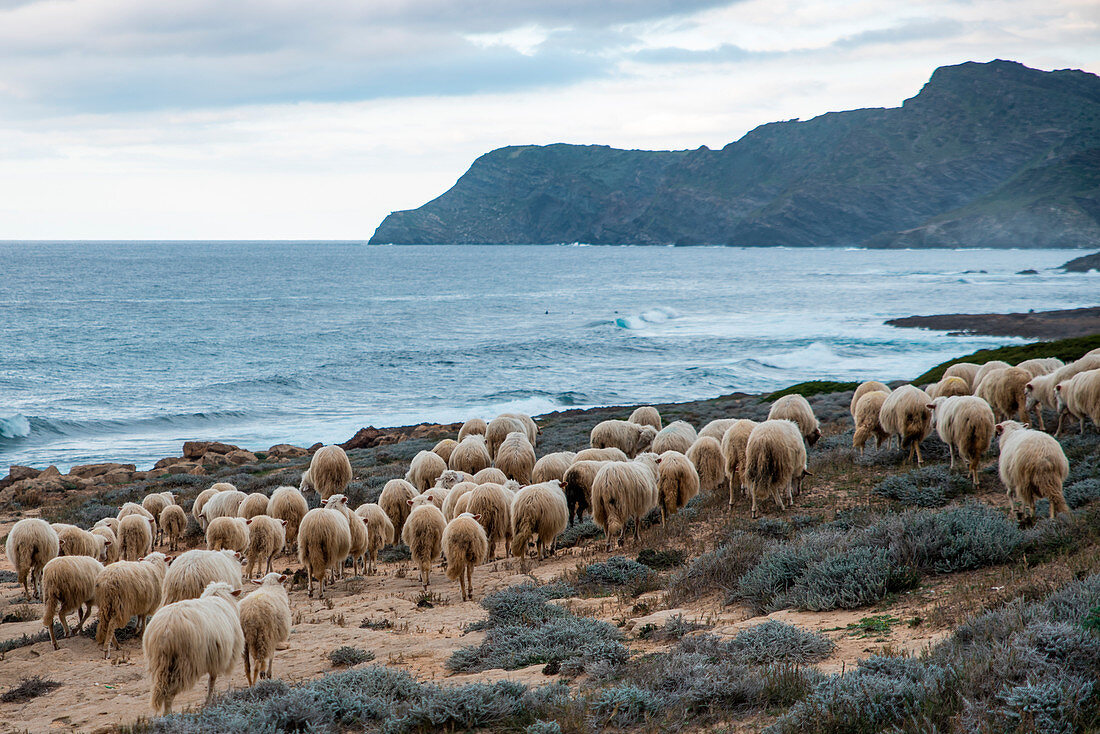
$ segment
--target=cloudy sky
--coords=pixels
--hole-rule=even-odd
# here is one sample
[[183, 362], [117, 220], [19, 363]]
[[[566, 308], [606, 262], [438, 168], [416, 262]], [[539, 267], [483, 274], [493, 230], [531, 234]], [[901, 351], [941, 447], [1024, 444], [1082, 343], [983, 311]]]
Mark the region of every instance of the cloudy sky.
[[388, 211], [414, 207], [446, 190], [480, 153], [508, 144], [571, 142], [651, 149], [720, 147], [762, 123], [857, 107], [894, 106], [916, 93], [935, 67], [969, 60], [1012, 59], [1042, 69], [1077, 68], [1100, 73], [1100, 4], [1093, 0], [911, 0], [907, 2], [794, 0], [483, 0], [476, 2], [425, 0], [0, 0], [0, 239], [310, 239], [367, 239]]

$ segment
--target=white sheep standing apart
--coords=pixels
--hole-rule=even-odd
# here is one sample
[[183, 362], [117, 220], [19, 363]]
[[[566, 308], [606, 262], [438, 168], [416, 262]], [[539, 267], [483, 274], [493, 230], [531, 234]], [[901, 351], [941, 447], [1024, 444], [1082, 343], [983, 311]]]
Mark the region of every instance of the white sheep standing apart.
[[993, 411], [983, 399], [973, 396], [936, 397], [931, 406], [933, 411], [933, 420], [938, 435], [949, 446], [950, 468], [954, 468], [954, 454], [957, 449], [961, 459], [968, 463], [970, 477], [975, 487], [979, 487], [979, 475], [981, 458], [991, 445], [994, 432], [995, 422]]
[[381, 506], [375, 503], [365, 503], [355, 510], [356, 514], [366, 521], [368, 533], [368, 558], [367, 575], [377, 574], [376, 565], [378, 552], [395, 541], [395, 529], [390, 519]]
[[[449, 464], [436, 453], [429, 451], [419, 451], [410, 463], [409, 469], [404, 479], [418, 492], [423, 492], [432, 487], [440, 476], [447, 470]], [[453, 460], [457, 448], [450, 456]]]
[[620, 420], [605, 420], [594, 426], [590, 433], [590, 446], [595, 449], [607, 449], [612, 448], [619, 449], [629, 458], [649, 449], [659, 430], [650, 425]]
[[533, 470], [537, 459], [533, 447], [524, 432], [514, 432], [509, 434], [501, 444], [496, 454], [495, 465], [507, 478], [516, 480], [522, 485], [530, 484]]
[[302, 519], [309, 510], [308, 504], [304, 496], [299, 489], [291, 486], [280, 486], [273, 491], [268, 504], [268, 514], [276, 519], [285, 521], [285, 546], [292, 552], [296, 552], [298, 531]]
[[1067, 414], [1078, 420], [1081, 434], [1085, 431], [1086, 419], [1091, 419], [1095, 427], [1100, 427], [1100, 369], [1082, 371], [1056, 386], [1058, 417], [1056, 435], [1060, 435], [1064, 418]]
[[779, 397], [772, 405], [768, 415], [768, 420], [790, 420], [798, 426], [807, 446], [812, 447], [821, 437], [820, 426], [808, 401], [802, 395], [793, 394]]
[[[244, 665], [247, 682], [251, 687], [258, 679], [271, 679], [274, 655], [279, 645], [288, 642], [291, 628], [291, 614], [288, 595], [284, 585], [289, 576], [269, 572], [260, 580], [251, 581], [260, 586], [239, 603], [239, 615], [244, 641]], [[251, 660], [255, 661], [255, 677], [252, 671]]]
[[1063, 495], [1062, 487], [1069, 470], [1068, 461], [1058, 441], [1045, 433], [1029, 429], [1017, 421], [1005, 421], [996, 425], [995, 431], [1000, 440], [999, 475], [1006, 488], [1006, 493], [1011, 511], [1017, 517], [1024, 513], [1017, 513], [1016, 502], [1024, 505], [1027, 517], [1034, 517], [1037, 498], [1048, 498], [1050, 518], [1069, 511]]
[[902, 385], [891, 393], [884, 402], [880, 411], [880, 425], [889, 435], [898, 437], [900, 449], [909, 448], [908, 460], [912, 460], [915, 451], [918, 466], [924, 462], [920, 452], [920, 443], [931, 433], [931, 412], [928, 407], [931, 401], [925, 392], [911, 385]]
[[477, 515], [465, 511], [447, 524], [443, 532], [442, 539], [443, 554], [447, 562], [446, 575], [450, 580], [459, 582], [463, 601], [472, 600], [472, 575], [474, 567], [485, 562], [488, 551], [488, 539]]
[[198, 599], [189, 599], [166, 605], [153, 615], [143, 640], [143, 652], [152, 684], [151, 707], [157, 715], [169, 715], [174, 697], [191, 688], [204, 674], [208, 676], [206, 704], [212, 702], [215, 683], [219, 676], [229, 675], [244, 650], [244, 636], [241, 626], [237, 602], [241, 591], [221, 582], [212, 582]]
[[652, 426], [659, 432], [662, 427], [662, 421], [658, 410], [652, 406], [640, 406], [634, 410], [628, 420], [633, 423]]
[[79, 612], [75, 631], [79, 633], [86, 619], [90, 615], [95, 598], [95, 581], [105, 568], [97, 559], [84, 555], [54, 558], [45, 565], [42, 582], [44, 608], [42, 624], [47, 629], [55, 651], [59, 648], [53, 624], [55, 617], [59, 618], [65, 639], [71, 637], [73, 630], [68, 626], [67, 616], [75, 611]]
[[667, 425], [654, 437], [649, 450], [658, 455], [670, 450], [685, 453], [698, 437], [695, 428], [685, 421], [676, 421]]
[[625, 527], [628, 521], [634, 519], [634, 539], [640, 541], [640, 521], [657, 503], [657, 475], [646, 462], [637, 460], [629, 462], [608, 462], [598, 470], [593, 481], [592, 492], [592, 510], [594, 523], [603, 529], [607, 537], [606, 550], [610, 551], [615, 538], [622, 545], [625, 538]]
[[432, 563], [439, 558], [442, 552], [442, 537], [446, 522], [441, 511], [431, 502], [430, 493], [407, 501], [412, 509], [403, 529], [402, 540], [409, 547], [412, 561], [418, 567], [423, 588], [427, 590], [430, 583], [430, 570]]
[[323, 508], [311, 509], [304, 517], [299, 528], [298, 545], [298, 558], [307, 573], [308, 583], [308, 596], [312, 599], [314, 580], [319, 581], [319, 598], [324, 599], [325, 577], [329, 571], [338, 572], [342, 575], [343, 564], [350, 552], [352, 540], [349, 520], [338, 510]]
[[343, 493], [353, 478], [352, 467], [344, 449], [336, 445], [328, 445], [319, 449], [314, 453], [308, 470], [310, 482], [314, 490], [318, 492], [323, 500], [334, 494]]
[[96, 643], [104, 648], [104, 659], [109, 659], [112, 645], [119, 646], [114, 631], [127, 625], [131, 617], [138, 616], [137, 630], [140, 635], [145, 627], [146, 619], [158, 609], [162, 601], [162, 584], [166, 576], [168, 557], [155, 551], [139, 561], [120, 561], [104, 568], [97, 578], [95, 584], [95, 604], [99, 611], [96, 633]]
[[520, 489], [512, 500], [511, 513], [511, 554], [521, 559], [525, 558], [528, 542], [534, 537], [538, 557], [541, 561], [548, 552], [553, 554], [556, 537], [568, 526], [568, 510], [565, 497], [558, 482], [554, 480], [540, 484], [529, 485]]
[[757, 518], [757, 501], [765, 497], [770, 497], [782, 511], [786, 509], [782, 497], [782, 492], [785, 487], [788, 501], [793, 506], [794, 496], [800, 493], [803, 478], [811, 474], [807, 468], [807, 456], [802, 432], [797, 424], [787, 419], [777, 420], [771, 419], [761, 423], [753, 429], [746, 445], [745, 476], [752, 502], [751, 517]]
[[215, 551], [196, 549], [183, 553], [173, 561], [163, 576], [163, 589], [164, 603], [171, 603], [185, 599], [198, 597], [209, 583], [218, 580], [229, 584], [234, 588], [240, 588], [242, 579], [241, 554], [230, 550]]
[[660, 510], [662, 525], [667, 521], [667, 517], [673, 515], [700, 491], [700, 477], [693, 463], [682, 453], [675, 451], [666, 451], [657, 458], [659, 467], [658, 482], [658, 506]]

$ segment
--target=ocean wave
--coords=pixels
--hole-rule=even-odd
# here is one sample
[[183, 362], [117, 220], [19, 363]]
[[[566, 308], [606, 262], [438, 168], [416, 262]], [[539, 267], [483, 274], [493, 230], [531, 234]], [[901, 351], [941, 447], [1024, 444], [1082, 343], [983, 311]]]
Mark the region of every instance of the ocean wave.
[[644, 329], [649, 326], [664, 323], [668, 321], [681, 318], [681, 314], [673, 308], [656, 307], [647, 310], [639, 314], [616, 318], [614, 323], [620, 328], [634, 330]]
[[31, 431], [30, 423], [27, 417], [21, 414], [17, 413], [12, 415], [0, 416], [0, 439], [16, 439], [23, 438], [29, 435]]
[[796, 369], [826, 365], [835, 365], [844, 359], [828, 344], [816, 341], [805, 346], [786, 352], [765, 357], [760, 360], [770, 366], [782, 369]]
[[153, 433], [169, 429], [186, 429], [228, 423], [238, 422], [243, 418], [262, 417], [245, 411], [213, 411], [123, 419], [93, 419], [81, 420], [53, 419], [37, 416], [26, 417], [18, 414], [0, 418], [0, 441], [17, 441], [27, 439], [44, 438], [97, 436], [102, 434]]

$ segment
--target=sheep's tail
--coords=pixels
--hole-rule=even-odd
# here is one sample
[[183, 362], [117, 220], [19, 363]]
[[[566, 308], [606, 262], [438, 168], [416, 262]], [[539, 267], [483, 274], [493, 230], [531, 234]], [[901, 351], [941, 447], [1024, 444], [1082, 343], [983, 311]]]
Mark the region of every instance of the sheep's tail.
[[251, 644], [246, 642], [243, 653], [243, 661], [246, 675], [246, 679], [252, 686], [252, 680], [250, 658], [250, 652]]
[[519, 558], [523, 558], [526, 554], [526, 547], [529, 539], [534, 533], [533, 521], [531, 517], [525, 515], [516, 523], [516, 527], [511, 546], [512, 556]]
[[57, 612], [57, 598], [52, 594], [47, 596], [43, 591], [44, 601], [44, 611], [42, 619], [43, 627], [50, 629]]
[[181, 668], [174, 654], [154, 656], [152, 660], [147, 661], [152, 682], [152, 686], [150, 702], [153, 710], [159, 712], [165, 711], [170, 704], [172, 698], [184, 688], [184, 681], [181, 675]]
[[769, 446], [762, 451], [755, 451], [752, 456], [747, 458], [746, 465], [746, 475], [752, 478], [754, 484], [770, 490], [775, 484], [781, 468], [778, 461], [773, 448]]

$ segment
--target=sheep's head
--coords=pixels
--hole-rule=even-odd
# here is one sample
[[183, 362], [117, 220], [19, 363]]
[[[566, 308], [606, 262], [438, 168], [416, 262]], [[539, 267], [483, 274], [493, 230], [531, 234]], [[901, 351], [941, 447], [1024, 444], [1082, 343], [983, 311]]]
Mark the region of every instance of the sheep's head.
[[658, 433], [657, 429], [650, 425], [645, 425], [640, 428], [635, 446], [635, 455], [649, 450]]
[[816, 426], [807, 438], [808, 445], [812, 447], [821, 437], [821, 431], [819, 427]]

